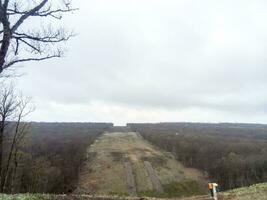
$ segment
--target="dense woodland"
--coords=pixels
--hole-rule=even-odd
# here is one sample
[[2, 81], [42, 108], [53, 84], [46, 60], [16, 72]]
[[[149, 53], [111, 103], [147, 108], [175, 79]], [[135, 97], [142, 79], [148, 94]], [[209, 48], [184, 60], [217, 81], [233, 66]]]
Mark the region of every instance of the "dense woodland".
[[173, 153], [178, 161], [182, 162], [186, 166], [200, 169], [209, 174], [211, 181], [218, 182], [223, 190], [237, 187], [250, 185], [255, 183], [267, 181], [267, 125], [241, 124], [229, 124], [225, 123], [221, 124], [181, 123], [160, 123], [158, 124], [128, 124], [131, 128], [133, 130], [141, 133], [143, 137], [155, 145], [165, 150]]
[[[185, 123], [162, 123], [158, 124], [127, 124], [134, 131], [140, 132], [143, 137], [155, 145], [165, 150], [173, 153], [178, 161], [189, 167], [194, 167], [200, 169], [208, 174], [211, 180], [219, 183], [222, 189], [228, 189], [267, 181], [267, 125], [239, 124], [207, 124]], [[9, 169], [7, 174], [8, 180], [4, 189], [6, 193], [30, 192], [31, 193], [66, 193], [75, 190], [79, 172], [86, 157], [85, 155], [87, 147], [102, 133], [107, 130], [112, 130], [112, 124], [100, 123], [20, 123], [20, 129], [23, 129], [23, 136], [22, 140], [12, 153]], [[9, 150], [11, 148], [12, 140], [16, 123], [8, 122], [6, 130], [9, 134], [5, 137], [4, 149]], [[8, 150], [4, 153], [4, 164], [8, 159]]]
[[[30, 123], [23, 143], [18, 149], [19, 156], [16, 156], [16, 161], [11, 162], [10, 178], [5, 188], [6, 193], [28, 192], [33, 193], [63, 193], [72, 192], [75, 188], [80, 168], [82, 165], [84, 160], [87, 147], [102, 133], [109, 128], [113, 124], [91, 123]], [[9, 123], [9, 127], [11, 130], [15, 123]], [[6, 149], [10, 149], [7, 139]], [[14, 169], [16, 169], [16, 173], [14, 173]]]

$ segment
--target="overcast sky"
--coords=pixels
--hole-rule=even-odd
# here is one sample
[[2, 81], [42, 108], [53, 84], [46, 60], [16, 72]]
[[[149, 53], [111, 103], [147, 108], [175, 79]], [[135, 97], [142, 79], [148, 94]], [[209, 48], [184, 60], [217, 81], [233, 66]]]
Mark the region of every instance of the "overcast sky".
[[36, 121], [80, 121], [113, 122], [118, 125], [128, 122], [196, 121], [201, 122], [242, 122], [267, 123], [267, 22], [267, 0], [225, 0], [221, 1], [205, 0], [74, 0], [74, 6], [80, 9], [73, 14], [67, 16], [64, 21], [67, 28], [76, 30], [77, 36], [67, 43], [68, 51], [64, 58], [51, 60], [38, 63], [26, 63], [20, 71], [26, 74], [17, 80], [19, 88], [28, 96], [32, 96], [37, 110], [30, 116], [29, 120]]

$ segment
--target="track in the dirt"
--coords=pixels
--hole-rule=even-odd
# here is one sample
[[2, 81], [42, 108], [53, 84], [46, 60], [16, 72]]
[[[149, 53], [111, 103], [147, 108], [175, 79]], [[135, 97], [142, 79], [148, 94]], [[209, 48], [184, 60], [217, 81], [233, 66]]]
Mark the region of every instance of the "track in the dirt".
[[152, 184], [154, 189], [159, 192], [162, 193], [163, 193], [163, 189], [159, 179], [150, 162], [146, 161], [144, 161], [144, 165], [148, 173]]
[[126, 178], [128, 192], [130, 196], [137, 196], [137, 193], [135, 179], [133, 173], [132, 164], [129, 162], [125, 162]]

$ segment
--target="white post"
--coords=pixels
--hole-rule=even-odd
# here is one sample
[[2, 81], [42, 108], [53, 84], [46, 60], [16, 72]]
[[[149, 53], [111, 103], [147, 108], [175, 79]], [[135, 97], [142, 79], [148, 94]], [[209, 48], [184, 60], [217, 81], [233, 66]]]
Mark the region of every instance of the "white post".
[[218, 200], [217, 191], [218, 184], [216, 183], [211, 184], [213, 185], [213, 194], [214, 194], [213, 198], [214, 200]]

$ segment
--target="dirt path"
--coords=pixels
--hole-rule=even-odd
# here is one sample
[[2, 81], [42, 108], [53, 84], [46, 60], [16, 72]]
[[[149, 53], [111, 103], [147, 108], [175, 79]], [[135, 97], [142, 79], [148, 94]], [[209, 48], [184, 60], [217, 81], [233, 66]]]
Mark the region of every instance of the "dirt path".
[[87, 161], [84, 165], [81, 171], [77, 190], [74, 192], [85, 194], [112, 195], [128, 195], [132, 196], [141, 195], [146, 195], [148, 192], [153, 195], [153, 191], [160, 192], [164, 192], [164, 185], [171, 183], [175, 183], [189, 178], [197, 180], [203, 177], [201, 173], [196, 170], [194, 171], [184, 168], [181, 164], [177, 162], [171, 154], [160, 150], [143, 139], [138, 133], [130, 132], [122, 133], [116, 132], [114, 133], [104, 133], [87, 151]]
[[130, 162], [125, 162], [126, 178], [127, 187], [129, 195], [132, 196], [137, 196], [137, 193], [135, 181], [133, 173], [133, 170]]
[[145, 161], [144, 160], [144, 165], [148, 173], [152, 184], [154, 189], [159, 192], [162, 193], [163, 193], [163, 189], [158, 177], [151, 164], [149, 163], [151, 162]]

